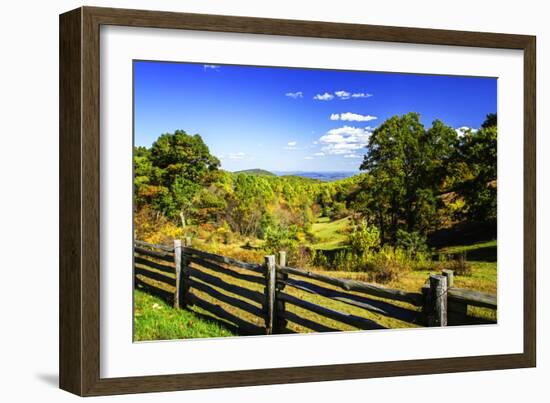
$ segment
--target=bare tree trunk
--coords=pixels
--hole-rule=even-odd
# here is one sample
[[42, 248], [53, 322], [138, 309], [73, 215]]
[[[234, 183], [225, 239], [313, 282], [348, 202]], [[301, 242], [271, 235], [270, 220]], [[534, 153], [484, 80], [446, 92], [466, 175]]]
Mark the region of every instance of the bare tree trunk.
[[186, 227], [186, 222], [184, 213], [181, 211], [180, 213], [180, 217], [183, 229], [184, 228]]

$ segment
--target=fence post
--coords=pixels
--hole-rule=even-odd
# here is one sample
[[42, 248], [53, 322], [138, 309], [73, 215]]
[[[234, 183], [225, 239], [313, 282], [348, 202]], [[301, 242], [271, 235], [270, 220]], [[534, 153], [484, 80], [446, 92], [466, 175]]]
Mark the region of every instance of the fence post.
[[[274, 318], [275, 323], [274, 328], [274, 332], [278, 334], [284, 333], [286, 329], [288, 324], [286, 319], [284, 319], [284, 314], [286, 310], [286, 303], [278, 298], [278, 292], [282, 291], [285, 287], [285, 282], [288, 278], [288, 274], [282, 272], [276, 270], [276, 296], [275, 300], [276, 304]], [[285, 267], [286, 263], [287, 255], [285, 251], [280, 251], [278, 255], [279, 259], [279, 267]]]
[[275, 255], [264, 256], [265, 280], [265, 316], [266, 314], [265, 320], [266, 334], [272, 334], [273, 332], [274, 317], [275, 299], [276, 274], [275, 263]]
[[174, 303], [174, 308], [178, 309], [180, 306], [180, 295], [181, 273], [181, 259], [182, 257], [181, 240], [174, 240], [174, 254], [175, 272], [176, 282], [174, 294], [174, 298], [173, 305]]
[[[181, 261], [181, 268], [179, 286], [179, 302], [180, 308], [184, 308], [188, 306], [189, 300], [188, 296], [190, 287], [189, 270], [188, 272], [189, 262], [189, 254], [184, 252], [182, 248]], [[184, 237], [184, 247], [191, 247], [191, 237]]]
[[432, 327], [447, 326], [447, 304], [448, 306], [447, 297], [447, 277], [440, 275], [430, 275], [429, 280], [430, 286], [428, 296], [428, 326]]
[[443, 269], [441, 274], [447, 278], [447, 288], [452, 288], [454, 285], [454, 274], [453, 270], [447, 269]]

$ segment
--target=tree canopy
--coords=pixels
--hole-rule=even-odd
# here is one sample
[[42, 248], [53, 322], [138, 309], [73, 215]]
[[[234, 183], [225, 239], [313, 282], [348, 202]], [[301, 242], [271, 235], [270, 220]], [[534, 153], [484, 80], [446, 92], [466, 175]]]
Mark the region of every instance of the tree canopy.
[[440, 225], [446, 215], [440, 212], [446, 207], [443, 195], [452, 193], [450, 199], [462, 199], [464, 205], [459, 214], [469, 219], [484, 220], [495, 218], [496, 214], [496, 115], [489, 115], [479, 131], [469, 130], [462, 133], [436, 119], [429, 128], [425, 128], [416, 112], [404, 115], [390, 117], [372, 133], [367, 146], [367, 152], [359, 169], [368, 173], [362, 185], [362, 192], [356, 195], [357, 205], [373, 224], [380, 229], [382, 240], [397, 243], [399, 231], [424, 234]]

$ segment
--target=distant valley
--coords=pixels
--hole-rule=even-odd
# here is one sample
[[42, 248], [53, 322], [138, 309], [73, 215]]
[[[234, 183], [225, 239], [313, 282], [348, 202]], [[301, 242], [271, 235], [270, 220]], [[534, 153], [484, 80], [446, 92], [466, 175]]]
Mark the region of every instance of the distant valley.
[[249, 170], [236, 171], [235, 174], [242, 173], [251, 175], [268, 176], [296, 176], [328, 182], [344, 179], [348, 178], [359, 173], [355, 171], [342, 171], [326, 172], [322, 172], [288, 171], [275, 171], [271, 172], [266, 170], [260, 169], [247, 169]]

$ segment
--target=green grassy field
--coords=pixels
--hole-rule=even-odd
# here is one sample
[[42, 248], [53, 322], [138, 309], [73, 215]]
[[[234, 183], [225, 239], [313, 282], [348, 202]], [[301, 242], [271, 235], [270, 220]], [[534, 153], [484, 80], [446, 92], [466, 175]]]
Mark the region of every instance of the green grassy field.
[[135, 289], [134, 294], [134, 341], [161, 340], [192, 338], [219, 337], [234, 336], [229, 330], [219, 323], [200, 316], [195, 312], [187, 310], [176, 310], [161, 299], [141, 291]]
[[311, 245], [314, 249], [327, 250], [332, 250], [340, 248], [345, 245], [346, 239], [347, 241], [346, 231], [351, 225], [351, 218], [347, 217], [334, 221], [330, 221], [328, 217], [321, 217], [312, 226], [312, 232], [316, 238], [316, 242]]

